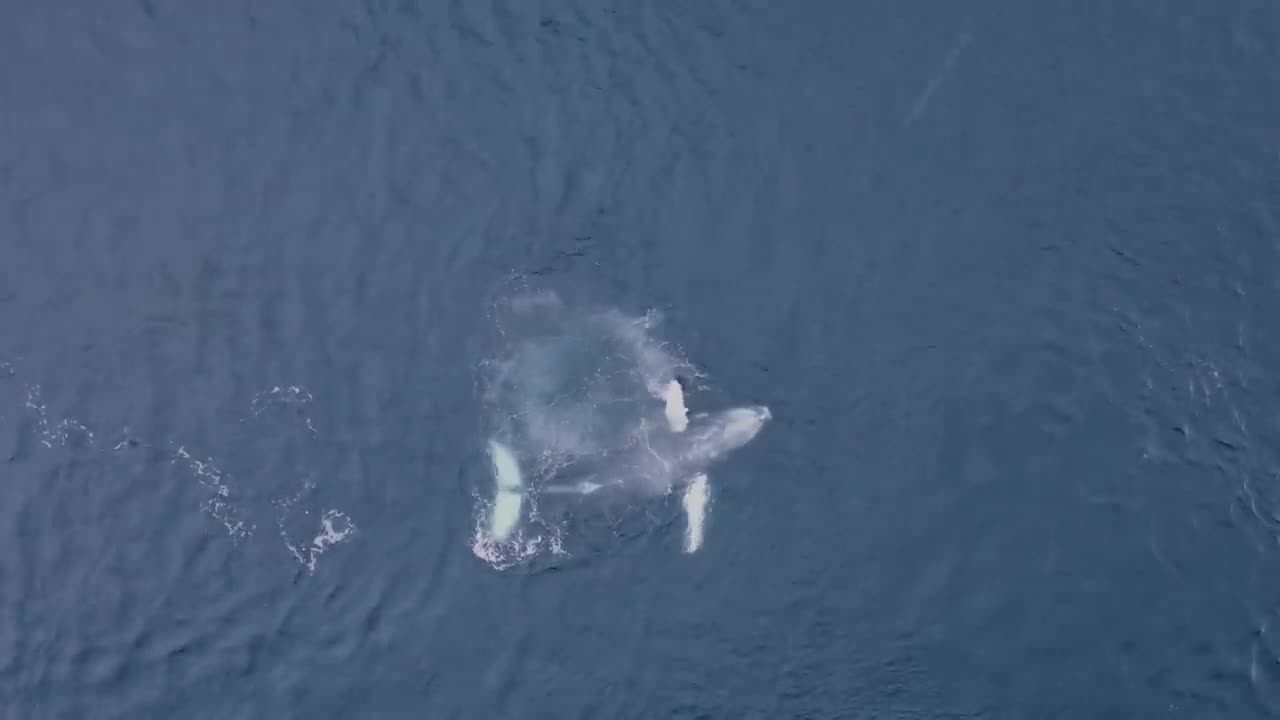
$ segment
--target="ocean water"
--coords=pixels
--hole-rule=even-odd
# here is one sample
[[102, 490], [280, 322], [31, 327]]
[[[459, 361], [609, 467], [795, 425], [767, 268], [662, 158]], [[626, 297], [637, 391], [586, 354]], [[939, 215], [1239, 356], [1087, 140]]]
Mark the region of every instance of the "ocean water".
[[[645, 2], [27, 2], [0, 7], [0, 718], [1260, 718], [1280, 715], [1280, 125], [1280, 5], [1262, 0], [1162, 4]], [[484, 374], [509, 338], [498, 309], [528, 292], [653, 323], [653, 342], [691, 366], [690, 414], [763, 404], [772, 416], [759, 435], [711, 469], [704, 540], [689, 554], [676, 494], [579, 507], [567, 542], [498, 561], [480, 547], [494, 410]]]

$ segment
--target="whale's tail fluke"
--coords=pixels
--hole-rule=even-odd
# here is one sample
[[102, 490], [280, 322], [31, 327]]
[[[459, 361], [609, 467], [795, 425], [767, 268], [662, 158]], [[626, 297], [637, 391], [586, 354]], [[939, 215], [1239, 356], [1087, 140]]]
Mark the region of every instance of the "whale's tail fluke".
[[524, 490], [522, 473], [513, 452], [505, 445], [495, 440], [490, 440], [488, 449], [494, 473], [496, 490], [492, 504], [489, 510], [489, 533], [495, 540], [504, 541], [509, 537], [519, 521]]

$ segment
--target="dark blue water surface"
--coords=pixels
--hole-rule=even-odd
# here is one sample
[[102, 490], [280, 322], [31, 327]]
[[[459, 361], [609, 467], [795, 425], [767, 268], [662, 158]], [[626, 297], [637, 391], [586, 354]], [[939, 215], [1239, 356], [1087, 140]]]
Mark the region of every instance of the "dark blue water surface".
[[[1280, 157], [1280, 5], [1264, 0], [1189, 3], [659, 2], [27, 2], [0, 7], [0, 716], [7, 718], [1262, 718], [1280, 714]], [[704, 547], [687, 555], [669, 502], [657, 499], [646, 531], [579, 555], [494, 567], [475, 551], [476, 483], [487, 433], [476, 370], [494, 351], [493, 305], [517, 287], [557, 293], [566, 303], [664, 315], [660, 336], [705, 374], [691, 410], [759, 402], [774, 414], [761, 436], [719, 465]]]

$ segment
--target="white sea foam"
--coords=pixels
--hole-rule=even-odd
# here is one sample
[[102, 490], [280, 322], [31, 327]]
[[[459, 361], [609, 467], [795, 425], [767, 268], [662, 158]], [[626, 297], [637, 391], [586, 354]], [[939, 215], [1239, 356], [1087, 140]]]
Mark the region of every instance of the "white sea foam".
[[[296, 493], [273, 501], [279, 510], [277, 521], [281, 537], [292, 555], [310, 571], [314, 571], [319, 558], [335, 545], [345, 542], [357, 533], [356, 524], [344, 511], [332, 508], [320, 513], [317, 529], [310, 509], [295, 513], [293, 505], [315, 489], [315, 482], [308, 477]], [[250, 519], [252, 513], [244, 498], [237, 496], [232, 479], [211, 457], [197, 456], [185, 444], [175, 444], [169, 458], [170, 464], [184, 470], [208, 493], [200, 505], [201, 510], [219, 522], [234, 542], [238, 542], [253, 535], [257, 525]], [[73, 417], [57, 418], [42, 397], [42, 388], [38, 383], [25, 386], [25, 398], [21, 400], [21, 408], [33, 419], [38, 442], [46, 448], [69, 446], [101, 452], [121, 453], [139, 445], [154, 447], [134, 437], [127, 425], [119, 435], [111, 434], [119, 441], [98, 445], [96, 434], [89, 426]], [[249, 406], [249, 417], [262, 419], [262, 429], [277, 427], [277, 420], [266, 413], [274, 408], [294, 408], [312, 437], [317, 435], [314, 423], [302, 409], [314, 402], [313, 394], [302, 385], [277, 385], [254, 396]], [[14, 363], [0, 360], [0, 381], [17, 375]], [[286, 526], [290, 515], [297, 518], [291, 532]], [[297, 536], [310, 537], [305, 541], [294, 541]], [[306, 530], [298, 526], [298, 522], [306, 522]], [[292, 423], [292, 412], [285, 420]]]
[[344, 513], [335, 509], [328, 509], [320, 519], [321, 528], [308, 545], [296, 545], [290, 542], [282, 528], [282, 535], [288, 548], [300, 564], [307, 568], [308, 572], [314, 573], [318, 561], [327, 549], [348, 539], [358, 531], [355, 523]]
[[230, 487], [226, 484], [224, 475], [211, 458], [200, 460], [193, 456], [184, 446], [180, 446], [175, 452], [172, 462], [176, 464], [180, 463], [187, 467], [197, 481], [212, 494], [201, 504], [203, 509], [224, 525], [229, 535], [236, 541], [252, 535], [255, 526], [246, 520], [238, 507], [232, 502]]
[[[289, 386], [274, 386], [269, 390], [256, 394], [251, 403], [251, 414], [254, 418], [260, 415], [266, 410], [274, 406], [287, 406], [301, 409], [311, 403], [314, 399], [311, 393], [305, 387], [298, 385]], [[311, 417], [298, 410], [309, 432], [314, 436], [318, 434]]]
[[41, 401], [41, 389], [39, 385], [28, 386], [25, 407], [35, 414], [41, 442], [46, 448], [68, 445], [71, 437], [79, 435], [88, 447], [94, 447], [96, 442], [95, 434], [79, 420], [69, 417], [53, 422], [49, 421], [47, 405]]

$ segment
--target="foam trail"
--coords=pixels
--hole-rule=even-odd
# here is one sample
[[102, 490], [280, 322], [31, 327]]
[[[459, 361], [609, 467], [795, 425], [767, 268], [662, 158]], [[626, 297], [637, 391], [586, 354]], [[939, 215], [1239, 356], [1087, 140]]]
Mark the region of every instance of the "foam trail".
[[695, 553], [701, 546], [703, 541], [704, 523], [710, 493], [707, 474], [699, 473], [691, 479], [683, 495], [682, 502], [686, 517], [686, 530], [684, 548], [685, 553]]
[[517, 461], [510, 448], [495, 440], [489, 440], [489, 453], [495, 475], [496, 491], [490, 512], [489, 533], [495, 540], [504, 541], [510, 536], [520, 517], [523, 494], [523, 478]]

